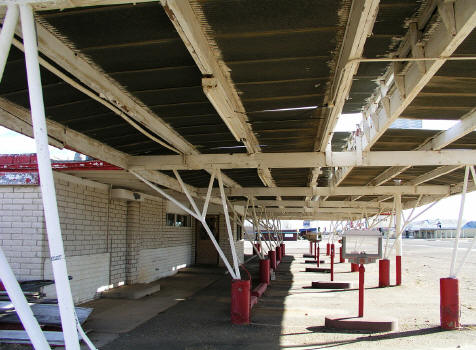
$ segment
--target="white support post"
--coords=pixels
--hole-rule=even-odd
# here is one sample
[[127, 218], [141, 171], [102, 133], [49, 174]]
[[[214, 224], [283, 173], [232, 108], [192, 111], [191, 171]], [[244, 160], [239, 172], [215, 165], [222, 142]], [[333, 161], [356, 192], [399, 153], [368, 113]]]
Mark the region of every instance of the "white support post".
[[[175, 176], [183, 190], [192, 207], [197, 215], [198, 216], [202, 215], [201, 214], [195, 202], [189, 192], [187, 187], [184, 183], [181, 177], [177, 171], [175, 170], [173, 170], [173, 172]], [[201, 216], [202, 218], [203, 220], [203, 216]]]
[[[244, 212], [243, 219], [244, 220], [239, 219], [238, 213], [235, 210], [232, 204], [227, 198], [227, 202], [229, 206], [232, 210], [237, 220], [244, 230], [244, 223], [246, 220], [247, 210], [248, 212], [249, 199], [247, 200]], [[264, 257], [262, 253], [258, 250], [254, 244], [254, 243], [248, 236], [245, 231], [245, 237], [249, 242], [252, 246], [252, 250], [254, 250], [256, 254], [261, 258], [259, 259], [264, 259]]]
[[230, 247], [232, 255], [236, 276], [235, 280], [236, 279], [242, 280], [239, 269], [239, 264], [237, 256], [236, 249], [230, 222], [227, 203], [226, 202], [226, 198], [224, 190], [222, 176], [220, 171], [218, 171], [217, 175], [220, 191], [222, 202], [223, 209], [225, 217]]
[[1, 247], [0, 248], [0, 279], [4, 285], [10, 299], [15, 307], [15, 311], [18, 315], [35, 349], [40, 350], [48, 350], [50, 347], [29, 305], [7, 260]]
[[145, 183], [164, 197], [172, 202], [180, 208], [198, 220], [201, 221], [201, 216], [192, 211], [174, 198], [168, 194], [160, 188], [156, 186], [146, 179], [137, 173], [133, 171], [129, 170], [129, 172]]
[[[475, 235], [463, 258], [455, 272], [455, 276], [456, 278], [463, 267], [469, 256], [472, 250], [476, 243], [476, 235]], [[476, 175], [475, 171], [474, 166], [471, 166], [470, 168], [474, 184], [475, 183], [476, 185]]]
[[29, 4], [21, 4], [20, 11], [22, 28], [25, 50], [25, 55], [31, 112], [38, 160], [38, 167], [41, 180], [41, 188], [47, 233], [53, 272], [54, 277], [65, 343], [66, 350], [79, 350], [79, 339], [76, 327], [76, 315], [69, 282], [59, 219], [53, 175], [51, 167], [44, 107], [39, 65], [35, 25], [32, 8]]
[[[391, 251], [391, 250], [392, 249], [388, 250], [388, 246], [390, 238], [390, 231], [393, 225], [393, 220], [395, 208], [395, 199], [393, 202], [393, 206], [392, 210], [390, 214], [388, 229], [384, 253], [384, 259], [388, 259]], [[394, 243], [395, 245], [395, 242]]]
[[[263, 248], [262, 241], [261, 237], [262, 237], [259, 220], [257, 216], [254, 204], [254, 200], [252, 198], [252, 203], [253, 221], [254, 225], [256, 228], [257, 235], [261, 246], [261, 248]], [[268, 249], [268, 251], [272, 249], [270, 245], [267, 240], [264, 240], [265, 243]]]
[[202, 218], [205, 218], [207, 212], [213, 186], [215, 178], [215, 172], [214, 170], [211, 174], [210, 180], [209, 184], [205, 201], [203, 208], [202, 214]]
[[[205, 216], [202, 218], [200, 211], [194, 212], [192, 211], [174, 198], [158, 187], [153, 184], [149, 181], [133, 171], [129, 170], [130, 173], [134, 175], [138, 178], [156, 191], [164, 197], [172, 202], [180, 208], [201, 222], [209, 237], [218, 253], [225, 265], [233, 279], [237, 279], [233, 269], [229, 263], [209, 227], [205, 220]], [[181, 189], [188, 192], [185, 186]]]
[[395, 232], [396, 238], [395, 236], [396, 255], [401, 257], [402, 253], [402, 237], [400, 233], [401, 232], [402, 210], [402, 208], [401, 195], [395, 195]]
[[8, 57], [17, 22], [18, 22], [19, 10], [17, 5], [11, 4], [7, 7], [7, 12], [5, 17], [0, 35], [0, 82], [2, 79], [4, 70]]
[[459, 240], [461, 231], [463, 212], [464, 212], [465, 200], [468, 185], [469, 171], [469, 166], [466, 166], [465, 169], [463, 189], [461, 196], [460, 208], [457, 226], [456, 236], [452, 255], [450, 271], [450, 278], [456, 278], [456, 271], [455, 271], [457, 256], [457, 252], [459, 244]]

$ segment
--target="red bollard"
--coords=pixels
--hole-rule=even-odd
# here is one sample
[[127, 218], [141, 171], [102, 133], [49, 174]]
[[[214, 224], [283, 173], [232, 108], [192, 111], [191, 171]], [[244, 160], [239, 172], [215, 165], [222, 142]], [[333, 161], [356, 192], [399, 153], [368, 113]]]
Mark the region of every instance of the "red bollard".
[[383, 260], [379, 260], [379, 286], [380, 288], [385, 287], [389, 287], [390, 285], [390, 260], [386, 259], [381, 259]]
[[330, 243], [327, 243], [326, 248], [326, 256], [329, 256], [330, 254], [330, 247], [331, 247]]
[[270, 261], [270, 266], [275, 272], [277, 267], [276, 255], [276, 251], [270, 250], [268, 253], [268, 254]]
[[314, 242], [314, 259], [318, 258], [317, 257], [317, 244], [318, 243]]
[[281, 247], [279, 246], [277, 246], [275, 247], [276, 251], [276, 257], [277, 263], [279, 266], [279, 264], [281, 260]]
[[320, 247], [318, 242], [317, 244], [317, 267], [319, 267], [320, 261]]
[[309, 241], [309, 254], [312, 255], [312, 243], [313, 242]]
[[335, 253], [334, 248], [334, 244], [332, 244], [331, 247], [331, 281], [334, 281], [334, 259]]
[[358, 317], [363, 317], [364, 313], [364, 277], [365, 269], [363, 264], [361, 264], [359, 268], [359, 311], [358, 309], [359, 314]]
[[454, 278], [440, 278], [440, 318], [441, 328], [447, 330], [452, 330], [460, 328], [460, 311], [459, 290], [458, 279]]
[[396, 256], [396, 285], [401, 285], [402, 281], [402, 277], [401, 262], [401, 256]]
[[232, 280], [231, 293], [231, 320], [232, 324], [245, 325], [250, 323], [250, 296], [251, 292], [250, 287], [250, 280]]
[[359, 269], [359, 265], [354, 263], [351, 263], [351, 272], [358, 272]]
[[270, 259], [268, 258], [264, 258], [266, 259], [262, 259], [261, 258], [259, 267], [260, 269], [260, 283], [263, 283], [270, 284]]
[[[261, 252], [261, 245], [259, 243], [255, 243], [254, 246], [255, 246], [257, 251], [260, 252]], [[257, 255], [254, 249], [253, 251], [254, 255]]]
[[283, 242], [281, 245], [281, 250], [283, 258], [285, 255], [285, 245]]
[[340, 247], [340, 263], [345, 263], [345, 259], [343, 257], [342, 252], [343, 250], [341, 245]]

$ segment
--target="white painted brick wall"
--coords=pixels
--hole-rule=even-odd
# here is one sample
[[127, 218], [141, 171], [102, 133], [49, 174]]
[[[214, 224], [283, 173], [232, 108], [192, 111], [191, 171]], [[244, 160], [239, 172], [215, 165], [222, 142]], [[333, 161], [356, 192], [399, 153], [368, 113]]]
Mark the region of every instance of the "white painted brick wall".
[[[83, 301], [93, 298], [98, 287], [109, 284], [115, 284], [127, 280], [133, 283], [138, 282], [137, 264], [141, 250], [147, 252], [145, 261], [153, 260], [159, 263], [159, 271], [155, 272], [155, 267], [143, 269], [148, 273], [140, 279], [149, 281], [175, 273], [176, 266], [189, 265], [195, 261], [195, 219], [190, 227], [169, 227], [165, 225], [167, 203], [162, 198], [146, 196], [144, 202], [128, 202], [109, 199], [108, 186], [106, 185], [55, 172], [55, 181], [62, 233], [67, 261], [71, 274], [76, 274], [73, 285], [79, 280], [78, 276], [87, 276], [91, 273], [90, 256], [108, 256], [108, 260], [100, 262], [101, 269], [95, 270], [101, 277], [94, 275], [91, 280], [74, 288], [75, 301]], [[49, 256], [40, 190], [40, 186], [0, 186], [0, 244], [4, 250], [18, 279], [22, 280], [50, 278], [49, 272], [44, 272], [45, 262]], [[132, 236], [128, 238], [128, 228]], [[128, 268], [131, 276], [128, 280]]]
[[44, 222], [40, 190], [39, 186], [0, 186], [0, 244], [9, 262], [11, 267], [19, 280], [24, 280], [39, 279], [43, 278], [43, 265], [44, 247], [43, 243], [45, 232], [45, 226]]
[[[109, 285], [109, 267], [110, 255], [107, 253], [67, 257], [67, 264], [68, 274], [73, 278], [70, 282], [73, 299], [75, 303], [87, 301], [96, 297], [96, 292], [98, 288]], [[50, 259], [45, 259], [44, 263], [45, 279], [53, 279], [52, 268]], [[54, 285], [44, 287], [43, 291], [48, 298], [56, 298], [56, 293]]]
[[178, 272], [179, 269], [191, 264], [192, 263], [191, 246], [187, 245], [188, 246], [181, 246], [164, 248], [148, 249], [141, 250], [139, 254], [138, 265], [139, 274], [138, 275], [138, 283], [148, 283], [161, 278], [173, 275]]

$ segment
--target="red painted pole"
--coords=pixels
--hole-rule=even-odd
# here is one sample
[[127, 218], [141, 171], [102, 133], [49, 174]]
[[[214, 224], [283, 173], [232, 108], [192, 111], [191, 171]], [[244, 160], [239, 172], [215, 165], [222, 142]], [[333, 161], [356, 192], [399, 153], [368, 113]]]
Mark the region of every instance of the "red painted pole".
[[456, 329], [460, 328], [460, 309], [459, 292], [458, 279], [454, 278], [440, 278], [440, 320], [441, 328], [448, 330]]
[[317, 267], [319, 267], [320, 261], [320, 250], [319, 243], [317, 243], [317, 260], [316, 258], [317, 262]]
[[285, 245], [283, 242], [281, 245], [281, 251], [283, 258], [285, 255]]
[[345, 259], [343, 257], [342, 252], [343, 250], [341, 245], [340, 247], [340, 263], [345, 263]]
[[329, 256], [330, 254], [330, 247], [331, 247], [330, 243], [327, 243], [326, 248], [326, 256]]
[[331, 247], [331, 281], [334, 281], [334, 254], [335, 256], [334, 251], [334, 244], [332, 244]]
[[316, 242], [312, 242], [314, 243], [314, 257], [316, 260], [317, 256], [317, 243]]
[[364, 277], [365, 269], [363, 264], [361, 264], [359, 268], [359, 313], [358, 317], [363, 317], [364, 313]]
[[351, 272], [358, 272], [359, 266], [358, 264], [352, 263], [351, 264]]
[[270, 282], [270, 260], [271, 259], [268, 258], [260, 260], [260, 283], [264, 283], [269, 284]]
[[270, 261], [270, 265], [273, 270], [276, 271], [277, 266], [276, 255], [276, 251], [270, 250], [268, 253], [268, 254]]
[[313, 242], [309, 241], [309, 254], [312, 255], [312, 243]]
[[246, 325], [250, 323], [250, 280], [232, 280], [231, 293], [231, 320], [232, 324]]
[[396, 256], [396, 285], [401, 285], [402, 281], [402, 277], [401, 262], [401, 256]]
[[389, 287], [390, 285], [390, 260], [386, 259], [381, 259], [383, 260], [379, 260], [379, 286], [380, 288], [385, 287]]

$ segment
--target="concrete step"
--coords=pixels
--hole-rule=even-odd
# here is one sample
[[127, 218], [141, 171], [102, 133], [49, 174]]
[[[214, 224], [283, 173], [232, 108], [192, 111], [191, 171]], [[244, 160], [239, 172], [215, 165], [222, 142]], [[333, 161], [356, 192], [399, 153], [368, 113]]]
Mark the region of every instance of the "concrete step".
[[155, 293], [160, 291], [160, 284], [156, 282], [145, 284], [137, 284], [121, 286], [119, 287], [110, 289], [101, 293], [101, 298], [122, 299], [129, 299], [136, 300]]

